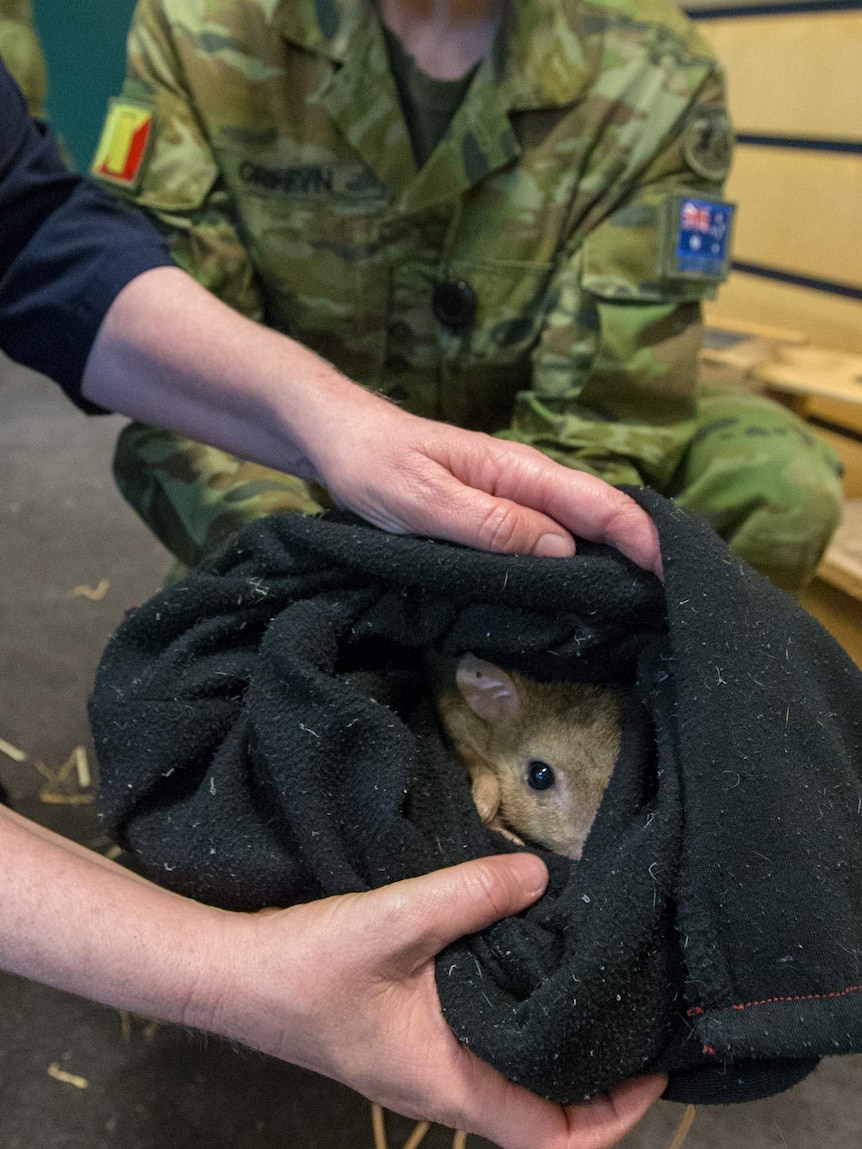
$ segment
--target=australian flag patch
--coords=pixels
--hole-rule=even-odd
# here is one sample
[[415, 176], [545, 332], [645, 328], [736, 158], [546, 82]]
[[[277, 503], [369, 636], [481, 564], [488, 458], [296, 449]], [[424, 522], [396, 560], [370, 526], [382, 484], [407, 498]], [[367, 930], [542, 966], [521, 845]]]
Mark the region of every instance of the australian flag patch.
[[669, 201], [669, 215], [664, 254], [664, 274], [670, 278], [689, 278], [717, 282], [723, 281], [727, 275], [730, 263], [732, 227], [736, 206], [724, 201], [708, 199], [701, 196], [675, 195]]

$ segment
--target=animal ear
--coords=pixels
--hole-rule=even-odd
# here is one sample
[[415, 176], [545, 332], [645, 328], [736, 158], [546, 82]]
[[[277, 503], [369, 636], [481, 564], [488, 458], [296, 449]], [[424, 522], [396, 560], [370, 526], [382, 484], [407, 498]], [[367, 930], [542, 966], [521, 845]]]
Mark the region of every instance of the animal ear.
[[490, 722], [513, 717], [518, 714], [521, 704], [520, 696], [513, 678], [494, 664], [478, 659], [471, 654], [464, 654], [459, 661], [456, 671], [456, 683], [465, 702], [476, 715]]

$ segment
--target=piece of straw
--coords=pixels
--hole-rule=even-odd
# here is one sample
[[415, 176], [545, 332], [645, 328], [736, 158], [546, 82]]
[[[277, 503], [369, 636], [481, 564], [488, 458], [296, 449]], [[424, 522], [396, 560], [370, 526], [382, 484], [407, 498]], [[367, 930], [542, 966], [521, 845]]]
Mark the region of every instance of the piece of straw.
[[78, 1075], [67, 1072], [61, 1069], [57, 1063], [52, 1063], [47, 1070], [48, 1075], [57, 1080], [74, 1086], [80, 1089], [84, 1089], [88, 1088], [89, 1084], [88, 1080]]
[[110, 586], [109, 579], [101, 578], [95, 588], [84, 585], [79, 585], [74, 587], [71, 593], [72, 597], [83, 597], [91, 601], [101, 601], [105, 596]]
[[26, 753], [15, 746], [0, 738], [0, 752], [16, 762], [20, 763], [26, 761], [28, 757]]
[[76, 746], [73, 752], [75, 763], [75, 767], [78, 777], [78, 784], [82, 790], [89, 789], [92, 785], [92, 779], [86, 751], [83, 746]]
[[388, 1149], [383, 1109], [378, 1104], [372, 1104], [371, 1110], [372, 1118], [372, 1126], [374, 1138], [374, 1149]]
[[417, 1149], [430, 1128], [430, 1122], [424, 1121], [417, 1124], [407, 1141], [404, 1144], [403, 1149]]
[[693, 1105], [687, 1105], [685, 1112], [669, 1149], [680, 1149], [686, 1139], [694, 1121], [696, 1114], [696, 1107]]

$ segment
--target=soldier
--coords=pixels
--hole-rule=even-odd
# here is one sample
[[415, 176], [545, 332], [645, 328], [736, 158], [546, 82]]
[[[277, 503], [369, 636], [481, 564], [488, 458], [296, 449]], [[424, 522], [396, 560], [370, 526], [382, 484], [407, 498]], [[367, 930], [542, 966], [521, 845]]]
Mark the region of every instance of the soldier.
[[47, 82], [44, 58], [33, 24], [33, 13], [31, 0], [0, 0], [0, 56], [23, 92], [31, 115], [44, 116], [44, 105], [47, 92]]
[[[127, 81], [109, 113], [92, 172], [152, 214], [180, 264], [234, 308], [292, 335], [360, 382], [416, 413], [536, 446], [552, 458], [617, 483], [647, 483], [705, 516], [737, 552], [783, 587], [798, 592], [807, 582], [839, 517], [839, 461], [793, 415], [756, 396], [704, 392], [697, 385], [702, 299], [711, 297], [728, 267], [733, 208], [719, 199], [732, 152], [720, 69], [700, 35], [671, 3], [630, 0], [487, 0], [427, 7], [414, 0], [296, 0], [140, 0], [130, 34]], [[194, 563], [247, 519], [281, 509], [312, 511], [327, 503], [325, 491], [138, 424], [120, 437], [115, 472], [125, 496], [183, 563]]]

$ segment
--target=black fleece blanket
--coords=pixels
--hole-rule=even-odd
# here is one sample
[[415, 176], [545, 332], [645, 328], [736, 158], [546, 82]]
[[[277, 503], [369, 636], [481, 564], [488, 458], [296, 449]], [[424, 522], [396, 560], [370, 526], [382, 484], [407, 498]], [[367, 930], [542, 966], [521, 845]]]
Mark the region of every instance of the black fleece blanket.
[[272, 517], [245, 528], [224, 551], [132, 613], [109, 643], [90, 704], [108, 829], [164, 885], [223, 907], [248, 910], [365, 889], [513, 846], [479, 823], [463, 767], [453, 759], [432, 716], [418, 653], [427, 646], [452, 655], [467, 651], [542, 679], [608, 682], [630, 689], [620, 757], [580, 863], [543, 853], [551, 868], [551, 888], [533, 909], [452, 946], [438, 958], [437, 983], [445, 1015], [459, 1038], [511, 1079], [553, 1099], [567, 1102], [645, 1070], [670, 1070], [670, 1099], [698, 1103], [746, 1100], [776, 1092], [803, 1078], [823, 1055], [862, 1051], [862, 676], [831, 638], [789, 599], [733, 556], [710, 530], [655, 494], [634, 492], [658, 524], [665, 567], [664, 586], [608, 548], [585, 545], [570, 561], [491, 555], [433, 541], [389, 536], [345, 515]]

